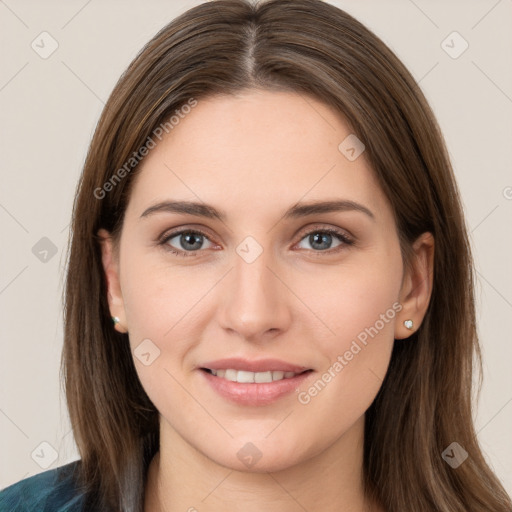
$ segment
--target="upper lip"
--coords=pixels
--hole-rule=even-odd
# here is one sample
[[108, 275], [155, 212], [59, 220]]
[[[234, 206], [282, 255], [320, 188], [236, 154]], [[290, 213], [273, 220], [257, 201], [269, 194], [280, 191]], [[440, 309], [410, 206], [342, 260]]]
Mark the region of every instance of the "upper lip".
[[278, 359], [269, 359], [249, 360], [241, 358], [226, 358], [208, 362], [206, 362], [199, 367], [213, 370], [230, 369], [254, 372], [277, 371], [300, 373], [309, 369], [309, 368], [292, 364]]

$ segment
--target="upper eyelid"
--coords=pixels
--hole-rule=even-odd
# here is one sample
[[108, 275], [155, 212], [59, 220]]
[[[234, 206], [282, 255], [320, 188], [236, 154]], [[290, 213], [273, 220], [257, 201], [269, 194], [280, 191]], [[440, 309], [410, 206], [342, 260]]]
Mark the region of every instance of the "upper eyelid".
[[344, 235], [354, 241], [355, 237], [347, 229], [336, 226], [329, 225], [318, 223], [302, 228], [298, 230], [295, 236], [302, 235], [306, 235], [312, 232], [318, 231], [321, 232], [323, 231], [332, 232]]

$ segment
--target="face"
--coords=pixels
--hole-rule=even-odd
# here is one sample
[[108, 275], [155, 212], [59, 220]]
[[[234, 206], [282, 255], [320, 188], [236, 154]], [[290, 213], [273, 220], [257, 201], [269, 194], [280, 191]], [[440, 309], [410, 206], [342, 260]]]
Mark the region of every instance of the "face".
[[[331, 447], [360, 420], [378, 392], [388, 366], [394, 338], [403, 337], [403, 266], [396, 227], [391, 209], [362, 153], [357, 159], [348, 159], [338, 146], [351, 132], [340, 116], [320, 102], [294, 93], [250, 91], [240, 95], [202, 99], [145, 158], [131, 193], [121, 235], [118, 256], [111, 256], [109, 243], [104, 245], [104, 263], [108, 279], [111, 312], [128, 332], [139, 380], [161, 415], [161, 423], [208, 458], [225, 466], [243, 470], [249, 468], [246, 455], [262, 457], [252, 471], [273, 471], [297, 464]], [[170, 202], [198, 203], [203, 210], [178, 209]], [[339, 208], [309, 209], [301, 206], [336, 201]], [[214, 209], [220, 217], [204, 215]]]

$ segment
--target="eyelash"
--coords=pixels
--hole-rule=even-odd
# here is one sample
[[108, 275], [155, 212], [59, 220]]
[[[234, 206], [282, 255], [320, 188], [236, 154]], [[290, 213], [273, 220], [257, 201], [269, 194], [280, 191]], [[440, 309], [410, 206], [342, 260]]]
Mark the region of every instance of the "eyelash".
[[[355, 241], [343, 232], [334, 228], [316, 228], [304, 233], [299, 242], [310, 235], [319, 233], [324, 234], [335, 235], [342, 244], [333, 250], [329, 249], [320, 251], [308, 250], [318, 254], [319, 256], [325, 253], [331, 255], [355, 244]], [[182, 251], [168, 245], [169, 240], [181, 234], [197, 234], [209, 239], [207, 234], [198, 229], [181, 229], [164, 235], [158, 240], [158, 245], [163, 247], [166, 250], [177, 256], [186, 257], [192, 256], [196, 257], [201, 250], [193, 251]]]

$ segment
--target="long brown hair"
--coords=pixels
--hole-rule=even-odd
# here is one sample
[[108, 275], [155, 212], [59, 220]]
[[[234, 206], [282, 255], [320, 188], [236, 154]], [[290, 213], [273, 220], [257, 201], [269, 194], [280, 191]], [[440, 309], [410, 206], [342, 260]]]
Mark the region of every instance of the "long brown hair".
[[[143, 511], [146, 470], [159, 445], [158, 412], [142, 388], [136, 373], [127, 337], [112, 328], [97, 230], [104, 227], [118, 239], [137, 166], [139, 153], [157, 128], [184, 105], [213, 94], [232, 94], [251, 88], [294, 91], [317, 98], [340, 113], [367, 148], [365, 154], [392, 207], [399, 232], [402, 254], [407, 265], [413, 241], [429, 230], [435, 237], [434, 282], [430, 304], [422, 325], [409, 339], [395, 342], [389, 370], [375, 400], [366, 413], [363, 469], [365, 492], [379, 501], [387, 511], [511, 512], [511, 500], [483, 458], [473, 425], [471, 393], [473, 364], [481, 370], [481, 356], [476, 332], [472, 257], [458, 191], [444, 141], [427, 101], [407, 69], [379, 38], [344, 11], [319, 0], [272, 0], [253, 5], [249, 0], [214, 0], [190, 9], [163, 28], [141, 51], [119, 80], [106, 105], [91, 142], [75, 199], [65, 295], [65, 331], [62, 371], [71, 422], [81, 458], [80, 477], [90, 498], [89, 504], [104, 510]], [[455, 470], [440, 455], [454, 441], [468, 452], [468, 459]]]

